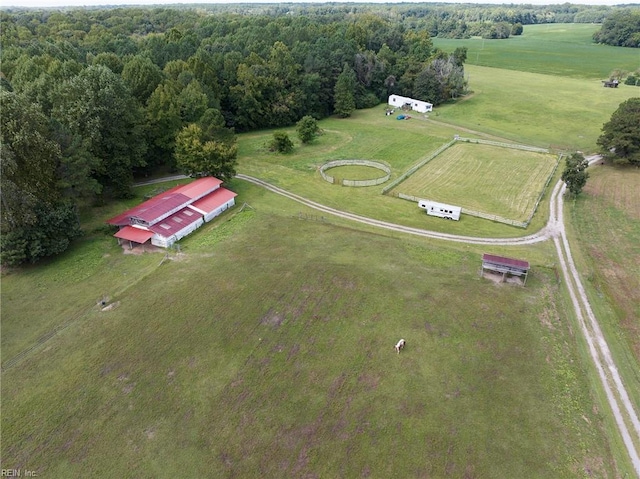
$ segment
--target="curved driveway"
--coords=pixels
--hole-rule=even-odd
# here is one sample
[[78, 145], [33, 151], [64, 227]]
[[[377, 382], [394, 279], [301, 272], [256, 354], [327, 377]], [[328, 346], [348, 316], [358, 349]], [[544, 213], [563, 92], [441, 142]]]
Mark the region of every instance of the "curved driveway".
[[[396, 224], [365, 217], [326, 206], [285, 190], [254, 177], [238, 173], [237, 178], [250, 182], [324, 213], [340, 217], [372, 226], [419, 236], [462, 243], [510, 246], [531, 244], [552, 239], [556, 248], [563, 274], [575, 311], [580, 326], [620, 433], [638, 478], [640, 478], [640, 423], [636, 409], [630, 399], [590, 304], [574, 263], [565, 231], [563, 215], [563, 200], [566, 186], [561, 180], [556, 184], [551, 197], [550, 219], [545, 227], [540, 232], [520, 238], [489, 238], [471, 237], [435, 232]], [[591, 157], [590, 162], [598, 161], [599, 157]]]

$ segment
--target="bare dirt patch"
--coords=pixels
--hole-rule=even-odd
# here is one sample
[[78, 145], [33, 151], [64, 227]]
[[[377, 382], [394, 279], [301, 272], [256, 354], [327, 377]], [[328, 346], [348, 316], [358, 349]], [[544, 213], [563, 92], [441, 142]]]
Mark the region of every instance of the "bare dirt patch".
[[265, 315], [261, 318], [260, 323], [261, 324], [274, 327], [275, 328], [279, 327], [284, 321], [284, 315], [281, 313], [276, 311], [272, 308], [270, 308]]
[[127, 244], [122, 244], [123, 254], [136, 255], [141, 255], [145, 253], [159, 253], [166, 252], [166, 250], [157, 246], [148, 244], [140, 245], [130, 248]]
[[358, 378], [358, 382], [364, 386], [366, 390], [371, 391], [377, 389], [380, 381], [380, 377], [366, 373], [362, 373]]
[[508, 275], [504, 276], [501, 274], [486, 271], [481, 275], [485, 278], [499, 285], [500, 284], [508, 283], [511, 284], [523, 285], [524, 281], [520, 277]]

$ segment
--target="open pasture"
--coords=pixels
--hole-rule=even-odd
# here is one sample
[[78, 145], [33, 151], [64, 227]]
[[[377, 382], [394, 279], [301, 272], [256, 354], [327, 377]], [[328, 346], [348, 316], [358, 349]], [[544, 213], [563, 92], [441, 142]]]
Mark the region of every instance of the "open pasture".
[[[533, 478], [630, 476], [625, 457], [590, 374], [563, 289], [557, 280], [552, 242], [489, 251], [531, 261], [533, 269], [526, 288], [494, 284], [477, 276], [482, 249], [468, 245], [452, 245], [377, 231], [338, 220], [307, 221], [296, 218], [301, 206], [236, 179], [231, 185], [253, 209], [236, 208], [181, 242], [183, 255], [124, 256], [96, 217], [93, 231], [62, 256], [38, 266], [4, 274], [2, 282], [2, 362], [60, 325], [69, 325], [2, 374], [2, 466], [35, 470], [39, 477], [402, 477]], [[522, 231], [471, 217], [460, 223], [427, 218], [411, 203], [380, 195], [380, 188], [344, 188], [325, 183], [317, 172], [319, 165], [336, 158], [372, 158], [390, 163], [396, 176], [460, 132], [467, 128], [541, 146], [562, 145], [591, 151], [602, 124], [624, 99], [636, 93], [629, 88], [603, 89], [598, 81], [570, 79], [469, 65], [473, 95], [459, 103], [438, 108], [430, 118], [458, 123], [452, 127], [423, 119], [395, 122], [377, 108], [355, 112], [353, 118], [323, 120], [324, 135], [311, 145], [298, 145], [292, 155], [275, 155], [264, 148], [272, 131], [240, 135], [239, 171], [259, 177], [324, 204], [391, 221], [454, 233], [499, 236], [519, 235]], [[636, 183], [625, 183], [627, 194], [615, 193], [619, 180], [605, 185], [606, 199], [578, 201], [576, 236], [590, 249], [588, 259], [575, 252], [588, 274], [587, 286], [609, 337], [620, 338], [619, 324], [637, 309], [636, 271], [629, 260], [637, 257], [637, 212], [619, 212], [619, 205], [639, 205], [630, 195]], [[107, 314], [95, 309], [95, 301], [105, 294], [121, 305]], [[632, 377], [637, 377], [637, 361], [626, 360], [621, 367]], [[409, 342], [399, 356], [392, 347], [401, 336]], [[626, 338], [634, 334], [637, 323], [624, 323]], [[610, 220], [593, 216], [594, 207]], [[633, 336], [628, 349], [638, 350]], [[630, 392], [637, 403], [637, 387]]]
[[462, 142], [456, 142], [392, 190], [392, 194], [402, 193], [412, 196], [460, 206], [468, 209], [517, 221], [527, 221], [534, 211], [535, 205], [556, 165], [558, 160], [556, 155], [532, 152], [517, 149]]
[[474, 65], [580, 79], [597, 80], [608, 79], [610, 74], [616, 69], [631, 72], [640, 68], [640, 53], [636, 49], [594, 44], [592, 34], [600, 29], [600, 24], [549, 24], [525, 25], [522, 35], [499, 40], [488, 40], [480, 38], [460, 39], [433, 38], [433, 45], [447, 51], [453, 51], [459, 47], [467, 47], [467, 65]]
[[[618, 469], [603, 435], [602, 416], [595, 405], [558, 292], [554, 271], [538, 261], [526, 288], [495, 284], [477, 276], [481, 252], [434, 242], [362, 232], [334, 224], [295, 219], [291, 202], [237, 181], [244, 198], [256, 206], [255, 210], [231, 211], [216, 225], [208, 225], [183, 241], [183, 252], [117, 292], [120, 307], [105, 314], [95, 311], [54, 338], [43, 348], [3, 374], [3, 465], [35, 469], [40, 477], [276, 477], [463, 477], [502, 478], [581, 477], [585, 470], [598, 477], [615, 477]], [[56, 262], [43, 267], [34, 279], [54, 297], [74, 287], [56, 280]], [[14, 285], [12, 296], [3, 301], [24, 302], [30, 288], [26, 282]], [[19, 335], [19, 323], [29, 320], [14, 306], [9, 331]], [[112, 254], [93, 266], [96, 273], [116, 259]], [[392, 347], [401, 336], [408, 345], [399, 356]]]
[[596, 142], [603, 125], [623, 101], [640, 95], [640, 88], [623, 85], [616, 89], [604, 88], [599, 80], [588, 80], [469, 65], [465, 65], [471, 94], [455, 104], [447, 104], [437, 108], [431, 118], [448, 122], [477, 131], [488, 133], [520, 143], [568, 151], [582, 151], [588, 154], [597, 150]]

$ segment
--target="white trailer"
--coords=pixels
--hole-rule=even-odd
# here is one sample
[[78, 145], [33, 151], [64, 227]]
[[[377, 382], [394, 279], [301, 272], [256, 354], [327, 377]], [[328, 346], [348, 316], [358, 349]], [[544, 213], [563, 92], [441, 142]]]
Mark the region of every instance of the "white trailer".
[[390, 95], [388, 99], [388, 104], [395, 107], [400, 108], [407, 107], [418, 112], [423, 113], [431, 112], [433, 108], [432, 104], [425, 101], [410, 98], [397, 95]]
[[424, 209], [428, 215], [436, 216], [447, 219], [452, 219], [458, 221], [460, 218], [461, 211], [461, 207], [425, 200], [419, 200], [418, 204], [420, 208]]

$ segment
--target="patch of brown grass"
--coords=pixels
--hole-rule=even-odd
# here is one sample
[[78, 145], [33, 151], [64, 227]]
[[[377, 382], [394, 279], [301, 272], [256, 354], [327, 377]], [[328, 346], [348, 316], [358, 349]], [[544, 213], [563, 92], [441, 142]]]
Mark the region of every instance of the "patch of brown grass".
[[640, 229], [637, 222], [640, 218], [640, 169], [597, 165], [589, 169], [590, 177], [584, 189], [583, 193], [587, 201], [582, 204], [578, 224], [578, 233], [592, 262], [593, 272], [592, 281], [596, 289], [606, 295], [615, 310], [619, 325], [624, 332], [635, 357], [640, 362], [640, 260], [640, 253], [636, 247], [640, 238]]

